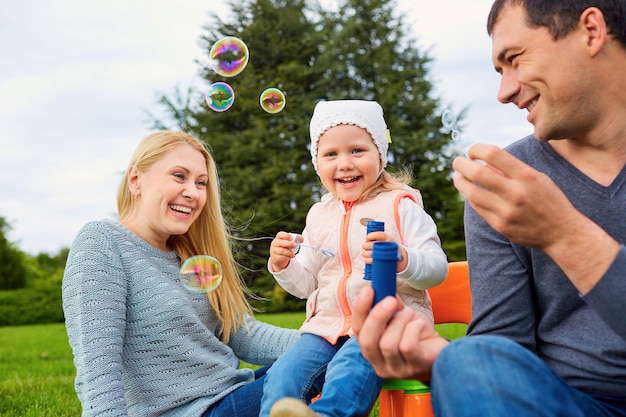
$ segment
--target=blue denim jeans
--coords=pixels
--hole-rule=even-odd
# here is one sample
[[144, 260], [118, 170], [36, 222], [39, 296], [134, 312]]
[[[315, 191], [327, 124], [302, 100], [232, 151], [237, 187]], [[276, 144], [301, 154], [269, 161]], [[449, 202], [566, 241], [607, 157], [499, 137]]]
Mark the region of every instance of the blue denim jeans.
[[241, 417], [258, 417], [260, 410], [260, 402], [262, 395], [262, 389], [267, 367], [263, 367], [255, 371], [255, 380], [247, 384], [240, 387], [225, 397], [202, 414], [202, 417], [230, 417], [234, 416]]
[[346, 337], [342, 338], [334, 345], [323, 338], [312, 334], [303, 334], [298, 341], [271, 366], [267, 373], [264, 384], [260, 417], [268, 417], [272, 405], [281, 398], [288, 397], [298, 398], [308, 403], [323, 390], [323, 396], [310, 406], [316, 413], [329, 417], [350, 417], [368, 416], [380, 392], [383, 380], [376, 375], [370, 363], [362, 356], [360, 348], [355, 337], [350, 338]]
[[454, 341], [440, 353], [433, 367], [431, 389], [434, 413], [439, 417], [494, 416], [536, 417], [551, 416], [583, 417], [588, 416], [607, 417], [626, 416], [626, 404], [619, 401], [602, 401], [573, 388], [551, 370], [544, 361], [524, 347], [504, 337], [492, 336], [469, 336]]

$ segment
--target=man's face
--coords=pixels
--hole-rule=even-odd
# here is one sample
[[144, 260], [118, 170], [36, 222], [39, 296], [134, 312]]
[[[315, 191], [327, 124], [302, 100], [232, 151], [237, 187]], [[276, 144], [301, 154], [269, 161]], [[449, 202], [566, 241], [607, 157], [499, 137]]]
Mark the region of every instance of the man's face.
[[581, 122], [585, 119], [584, 110], [588, 105], [589, 80], [585, 73], [584, 49], [581, 44], [582, 37], [577, 35], [579, 28], [556, 42], [546, 27], [528, 27], [525, 9], [521, 6], [507, 6], [501, 13], [494, 27], [492, 35], [492, 59], [496, 70], [502, 77], [498, 94], [498, 100], [503, 103], [513, 103], [520, 108], [528, 111], [527, 120], [534, 125], [536, 138], [543, 141], [572, 137], [573, 132], [579, 132]]

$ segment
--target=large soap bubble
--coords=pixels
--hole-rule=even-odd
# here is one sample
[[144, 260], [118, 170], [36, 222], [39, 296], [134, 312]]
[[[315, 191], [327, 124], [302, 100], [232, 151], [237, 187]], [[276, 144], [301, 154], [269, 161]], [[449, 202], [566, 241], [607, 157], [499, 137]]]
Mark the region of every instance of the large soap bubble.
[[240, 39], [235, 37], [230, 36], [218, 40], [212, 47], [209, 54], [210, 64], [211, 68], [218, 74], [225, 77], [233, 77], [244, 71], [249, 59], [249, 53], [247, 45]]
[[206, 255], [199, 255], [188, 258], [183, 264], [180, 271], [180, 279], [184, 287], [195, 292], [206, 292], [215, 290], [220, 284], [222, 280], [222, 267], [220, 262], [214, 257]]

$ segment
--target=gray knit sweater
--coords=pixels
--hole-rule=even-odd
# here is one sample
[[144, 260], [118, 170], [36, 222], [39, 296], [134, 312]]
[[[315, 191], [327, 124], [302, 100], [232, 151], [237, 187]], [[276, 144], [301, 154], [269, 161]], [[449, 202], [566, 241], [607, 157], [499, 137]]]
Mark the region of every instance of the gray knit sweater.
[[610, 185], [605, 187], [593, 181], [557, 154], [549, 144], [540, 142], [530, 136], [511, 145], [506, 149], [513, 155], [551, 177], [577, 209], [594, 221], [623, 245], [612, 266], [590, 292], [582, 296], [554, 262], [541, 251], [514, 244], [490, 227], [468, 204], [466, 208], [466, 239], [472, 291], [473, 320], [468, 330], [470, 334], [498, 334], [511, 338], [538, 354], [552, 369], [572, 386], [589, 394], [617, 398], [626, 400], [626, 311], [624, 303], [626, 292], [626, 166]]
[[269, 365], [296, 340], [297, 331], [282, 329], [249, 319], [249, 331], [244, 329], [233, 335], [226, 346], [215, 336], [219, 331], [219, 324], [205, 294], [189, 292], [179, 281], [180, 262], [175, 252], [163, 252], [145, 242], [117, 222], [105, 220], [89, 223], [82, 228], [71, 247], [63, 281], [63, 304], [67, 330], [77, 372], [75, 387], [83, 407], [83, 416], [199, 416], [210, 406], [237, 388], [254, 380], [251, 369], [239, 369], [240, 360], [261, 365]]

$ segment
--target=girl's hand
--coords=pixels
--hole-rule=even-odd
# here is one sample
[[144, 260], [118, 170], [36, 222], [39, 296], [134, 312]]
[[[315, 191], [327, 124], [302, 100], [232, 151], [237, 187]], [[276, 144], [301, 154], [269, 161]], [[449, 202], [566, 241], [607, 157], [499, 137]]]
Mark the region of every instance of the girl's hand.
[[295, 257], [294, 249], [298, 245], [293, 241], [291, 233], [280, 231], [272, 241], [270, 247], [270, 262], [271, 272], [279, 272], [284, 269], [289, 265], [291, 259]]
[[374, 232], [367, 234], [366, 239], [362, 247], [363, 248], [362, 255], [363, 259], [366, 264], [372, 264], [372, 256], [373, 246], [375, 242], [381, 242], [383, 241], [394, 242], [398, 244], [399, 254], [400, 259], [397, 264], [397, 273], [405, 270], [407, 266], [408, 260], [408, 255], [405, 248], [401, 244], [397, 243], [394, 239], [385, 232]]

